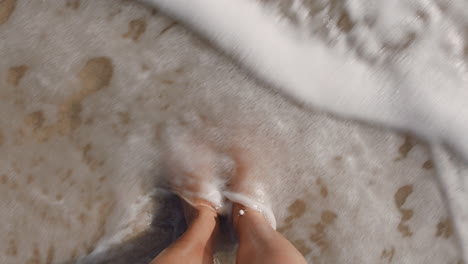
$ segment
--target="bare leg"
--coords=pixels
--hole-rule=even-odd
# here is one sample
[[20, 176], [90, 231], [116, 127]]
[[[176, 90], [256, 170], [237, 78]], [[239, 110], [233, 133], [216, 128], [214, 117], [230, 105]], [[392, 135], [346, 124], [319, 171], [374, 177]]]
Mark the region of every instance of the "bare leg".
[[218, 233], [218, 221], [216, 211], [207, 204], [202, 204], [194, 208], [186, 209], [186, 218], [193, 218], [186, 232], [174, 243], [166, 249], [149, 264], [213, 264], [213, 243]]
[[[279, 233], [275, 231], [271, 224], [262, 213], [238, 203], [234, 203], [232, 212], [234, 228], [238, 235], [239, 239], [239, 246], [237, 254], [237, 263], [266, 264], [305, 264], [306, 262], [304, 258], [296, 248], [285, 238]], [[236, 164], [236, 173], [229, 183], [228, 187], [230, 191], [244, 195], [260, 202], [264, 202], [267, 200], [259, 190], [261, 187], [261, 181], [262, 169], [256, 161], [256, 156], [251, 153], [247, 150], [239, 149], [231, 149], [231, 155]], [[239, 215], [239, 210], [245, 210], [244, 215]]]
[[184, 206], [184, 211], [188, 227], [187, 231], [175, 242], [154, 259], [151, 264], [213, 264], [213, 243], [219, 233], [218, 220], [216, 208], [222, 205], [222, 197], [215, 184], [218, 173], [217, 154], [210, 146], [200, 141], [192, 134], [183, 127], [179, 127], [175, 125], [174, 129], [169, 128], [165, 135], [165, 165], [167, 169], [168, 177], [172, 191], [176, 193], [185, 201]]
[[[239, 204], [233, 204], [233, 218], [234, 226], [239, 238], [239, 246], [237, 254], [237, 259], [236, 263], [267, 264], [307, 264], [304, 258], [296, 248], [285, 238], [279, 233], [275, 231], [260, 212], [248, 208]], [[240, 216], [238, 211], [242, 209], [246, 213]]]

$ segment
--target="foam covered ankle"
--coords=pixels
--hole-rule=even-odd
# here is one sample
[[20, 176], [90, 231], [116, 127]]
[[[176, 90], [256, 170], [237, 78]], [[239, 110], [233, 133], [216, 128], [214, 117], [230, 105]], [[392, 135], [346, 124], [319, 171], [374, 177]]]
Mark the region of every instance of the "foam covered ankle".
[[276, 230], [276, 219], [271, 208], [267, 206], [267, 205], [245, 195], [240, 193], [227, 191], [222, 192], [226, 198], [232, 202], [238, 203], [257, 211], [261, 213], [272, 227], [272, 228]]

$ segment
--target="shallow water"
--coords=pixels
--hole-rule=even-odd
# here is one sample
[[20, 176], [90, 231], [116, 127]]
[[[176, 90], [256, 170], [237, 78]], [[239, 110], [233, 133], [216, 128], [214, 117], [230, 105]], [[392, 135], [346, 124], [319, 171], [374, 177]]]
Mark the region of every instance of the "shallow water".
[[386, 1], [349, 0], [343, 1], [216, 1], [208, 0], [188, 1], [148, 0], [147, 2], [176, 17], [207, 38], [261, 78], [292, 98], [309, 106], [347, 118], [381, 125], [389, 129], [408, 131], [425, 139], [430, 145], [435, 165], [438, 169], [438, 179], [445, 196], [460, 244], [466, 258], [468, 253], [467, 202], [468, 196], [467, 166], [468, 152], [465, 136], [468, 132], [468, 108], [465, 101], [468, 97], [467, 68], [466, 1], [397, 1], [390, 3]]
[[[109, 263], [144, 263], [170, 242], [183, 228], [180, 203], [169, 194], [161, 162], [160, 133], [169, 119], [186, 119], [185, 127], [220, 149], [233, 145], [248, 149], [255, 158], [256, 170], [267, 191], [278, 222], [278, 229], [296, 245], [311, 263], [458, 263], [461, 253], [426, 145], [416, 138], [389, 131], [383, 128], [337, 118], [294, 102], [257, 81], [227, 58], [185, 29], [151, 8], [128, 1], [18, 1], [6, 21], [1, 25], [0, 66], [0, 233], [0, 263]], [[230, 248], [220, 253], [221, 264], [233, 261]]]

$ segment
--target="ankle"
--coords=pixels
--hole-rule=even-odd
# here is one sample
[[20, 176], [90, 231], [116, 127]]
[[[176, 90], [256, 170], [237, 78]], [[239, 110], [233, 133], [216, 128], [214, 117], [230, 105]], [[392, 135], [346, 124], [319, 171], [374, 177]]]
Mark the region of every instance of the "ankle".
[[216, 222], [218, 218], [218, 215], [214, 208], [202, 205], [198, 205], [195, 207], [196, 213], [193, 220], [194, 221], [198, 221], [196, 220], [205, 221], [203, 222], [207, 221], [211, 222], [214, 221]]
[[195, 208], [196, 211], [194, 216], [189, 223], [187, 231], [183, 234], [182, 238], [183, 242], [202, 249], [207, 249], [211, 250], [213, 242], [215, 238], [218, 233], [218, 219], [217, 214], [208, 208], [204, 207]]
[[239, 236], [242, 236], [248, 233], [255, 233], [263, 231], [268, 231], [266, 232], [274, 231], [262, 213], [258, 211], [240, 204], [234, 202], [232, 211], [233, 223], [234, 229]]

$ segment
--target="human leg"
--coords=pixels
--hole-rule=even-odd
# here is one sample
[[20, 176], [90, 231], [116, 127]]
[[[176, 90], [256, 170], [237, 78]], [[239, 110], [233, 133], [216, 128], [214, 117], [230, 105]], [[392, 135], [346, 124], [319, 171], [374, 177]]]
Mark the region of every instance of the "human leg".
[[213, 264], [213, 244], [219, 231], [217, 211], [209, 204], [204, 202], [202, 203], [198, 203], [193, 207], [187, 204], [185, 211], [187, 220], [190, 222], [187, 231], [175, 242], [155, 258], [150, 264]]
[[[306, 262], [304, 258], [296, 248], [285, 238], [281, 234], [274, 230], [270, 224], [265, 218], [262, 213], [239, 204], [235, 203], [233, 206], [233, 224], [239, 239], [239, 246], [237, 254], [237, 259], [236, 263], [267, 264], [305, 264]], [[243, 215], [238, 214], [243, 209]]]

